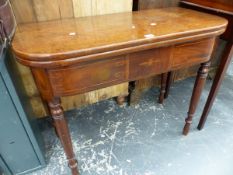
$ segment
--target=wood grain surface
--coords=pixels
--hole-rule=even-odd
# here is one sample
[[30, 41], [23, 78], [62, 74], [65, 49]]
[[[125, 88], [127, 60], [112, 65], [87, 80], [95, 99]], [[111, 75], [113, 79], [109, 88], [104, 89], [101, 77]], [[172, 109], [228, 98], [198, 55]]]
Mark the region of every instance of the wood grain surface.
[[[30, 66], [36, 66], [37, 63], [45, 66], [49, 65], [54, 67], [67, 64], [78, 62], [87, 61], [86, 55], [91, 60], [97, 57], [100, 59], [108, 54], [103, 54], [106, 50], [111, 51], [128, 52], [132, 49], [138, 48], [142, 44], [141, 50], [146, 49], [161, 45], [165, 42], [171, 44], [177, 43], [181, 40], [187, 40], [188, 36], [192, 36], [193, 39], [202, 37], [201, 35], [209, 36], [207, 35], [217, 35], [213, 32], [223, 32], [227, 24], [227, 20], [215, 16], [177, 7], [173, 7], [173, 8], [146, 10], [142, 12], [124, 13], [97, 16], [55, 21], [39, 23], [34, 23], [18, 25], [12, 45], [13, 50], [17, 57], [19, 57], [21, 62], [33, 61], [35, 62], [30, 62]], [[52, 66], [49, 61], [54, 61]], [[55, 62], [59, 60], [63, 60], [63, 62]]]

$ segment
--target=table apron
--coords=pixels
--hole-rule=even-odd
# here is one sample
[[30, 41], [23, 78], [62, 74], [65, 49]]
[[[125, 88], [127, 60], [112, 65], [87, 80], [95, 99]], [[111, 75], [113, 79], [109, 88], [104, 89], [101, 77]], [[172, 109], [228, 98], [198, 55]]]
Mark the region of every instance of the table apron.
[[80, 64], [67, 67], [63, 67], [54, 69], [47, 69], [48, 78], [51, 86], [52, 92], [54, 96], [67, 96], [91, 91], [129, 81], [136, 80], [159, 74], [170, 71], [206, 62], [210, 59], [213, 49], [215, 41], [215, 37], [211, 37], [211, 38], [199, 40], [194, 42], [188, 42], [181, 44], [171, 46], [152, 49], [132, 53], [115, 57], [109, 58], [102, 60], [80, 65]]

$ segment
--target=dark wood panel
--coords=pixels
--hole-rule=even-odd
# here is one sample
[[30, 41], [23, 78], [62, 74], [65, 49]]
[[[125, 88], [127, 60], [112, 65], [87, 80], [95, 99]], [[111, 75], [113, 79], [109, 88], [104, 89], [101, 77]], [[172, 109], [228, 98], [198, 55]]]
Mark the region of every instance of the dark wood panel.
[[117, 84], [126, 80], [126, 61], [124, 57], [112, 59], [105, 61], [101, 61], [94, 63], [88, 64], [81, 66], [73, 66], [69, 68], [57, 69], [49, 71], [49, 76], [53, 90], [58, 95], [62, 95], [64, 96], [72, 94], [84, 93], [89, 91], [98, 89]]
[[129, 74], [130, 80], [133, 80], [141, 78], [145, 78], [145, 76], [149, 77], [149, 76], [157, 74], [163, 72], [161, 71], [166, 71], [169, 69], [169, 65], [171, 54], [171, 47], [167, 47], [163, 48], [157, 49], [146, 50], [148, 51], [137, 52], [129, 55], [129, 70], [130, 70]]
[[210, 59], [211, 55], [214, 45], [214, 38], [210, 39], [209, 39], [196, 42], [192, 43], [188, 43], [175, 46], [173, 50], [172, 67], [172, 69], [178, 69], [185, 66], [188, 67], [199, 63], [202, 62], [208, 61]]

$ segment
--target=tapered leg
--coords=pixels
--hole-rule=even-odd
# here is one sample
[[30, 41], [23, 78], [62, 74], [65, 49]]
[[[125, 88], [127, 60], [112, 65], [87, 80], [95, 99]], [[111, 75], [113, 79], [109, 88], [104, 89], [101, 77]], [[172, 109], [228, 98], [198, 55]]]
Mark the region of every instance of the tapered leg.
[[161, 86], [159, 99], [159, 103], [162, 104], [163, 104], [165, 92], [166, 90], [166, 85], [168, 74], [169, 73], [163, 73], [161, 76]]
[[172, 71], [168, 73], [168, 75], [166, 83], [166, 88], [164, 98], [166, 99], [168, 97], [171, 85], [173, 80], [174, 74], [174, 72]]
[[200, 120], [199, 122], [198, 129], [201, 130], [204, 126], [207, 119], [209, 113], [213, 105], [215, 99], [220, 87], [223, 80], [228, 67], [232, 58], [233, 54], [233, 44], [229, 42], [226, 47], [224, 52], [222, 60], [216, 75], [212, 86], [206, 103]]
[[66, 154], [67, 160], [68, 160], [68, 164], [72, 172], [72, 175], [79, 175], [78, 168], [77, 159], [76, 161], [75, 155], [73, 151], [73, 149], [70, 135], [67, 123], [64, 117], [64, 113], [61, 104], [60, 99], [55, 99], [51, 101], [47, 103], [48, 104], [52, 117], [53, 118], [56, 130], [61, 142], [63, 147]]
[[203, 90], [208, 73], [209, 68], [210, 64], [210, 62], [206, 63], [203, 63], [199, 69], [198, 73], [194, 87], [192, 95], [189, 109], [188, 114], [188, 116], [185, 121], [186, 123], [183, 130], [183, 134], [186, 135], [188, 134], [192, 120], [198, 104], [201, 94], [202, 90]]

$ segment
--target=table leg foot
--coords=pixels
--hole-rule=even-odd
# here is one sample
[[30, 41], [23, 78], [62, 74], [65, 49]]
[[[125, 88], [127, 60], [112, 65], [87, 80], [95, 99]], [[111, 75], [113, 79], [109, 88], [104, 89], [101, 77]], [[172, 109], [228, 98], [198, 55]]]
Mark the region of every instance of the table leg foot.
[[[198, 130], [202, 130], [204, 127], [204, 123], [207, 121], [199, 121], [202, 123], [199, 123], [197, 128]], [[206, 119], [205, 118], [205, 120], [206, 120]]]
[[118, 105], [122, 106], [126, 100], [126, 97], [129, 95], [121, 95], [117, 97], [116, 100]]
[[183, 130], [183, 135], [187, 136], [189, 132], [191, 124], [192, 123], [188, 123], [186, 122], [184, 127]]
[[161, 76], [161, 86], [159, 100], [158, 102], [161, 104], [163, 104], [164, 100], [164, 96], [166, 91], [166, 85], [168, 73], [163, 73]]
[[55, 128], [65, 152], [68, 162], [68, 166], [70, 167], [72, 174], [73, 175], [79, 175], [78, 168], [78, 164], [73, 151], [72, 143], [68, 127], [67, 123], [65, 119], [63, 109], [59, 98], [57, 98], [50, 101], [49, 100], [48, 104], [52, 117], [54, 121]]
[[197, 107], [201, 94], [202, 90], [203, 90], [208, 73], [210, 64], [210, 62], [205, 63], [201, 64], [201, 67], [199, 68], [197, 77], [195, 83], [193, 91], [189, 108], [188, 116], [185, 121], [186, 123], [183, 130], [183, 135], [187, 135], [189, 132], [190, 127], [192, 122], [193, 117]]

